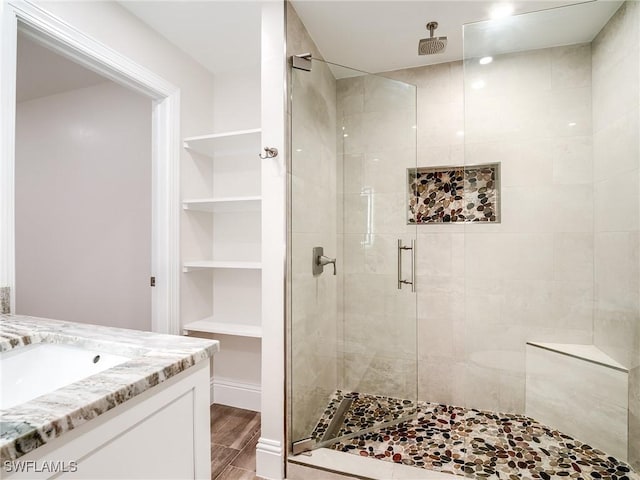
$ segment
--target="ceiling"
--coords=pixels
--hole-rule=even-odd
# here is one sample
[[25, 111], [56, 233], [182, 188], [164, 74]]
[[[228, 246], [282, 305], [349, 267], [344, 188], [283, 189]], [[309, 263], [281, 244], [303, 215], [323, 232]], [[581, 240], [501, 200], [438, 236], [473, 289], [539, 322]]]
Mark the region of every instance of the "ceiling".
[[[290, 0], [326, 60], [335, 63], [370, 72], [378, 72], [463, 59], [463, 24], [488, 20], [497, 2], [482, 0]], [[259, 65], [260, 61], [260, 1], [232, 0], [180, 1], [134, 0], [119, 0], [122, 6], [181, 49], [214, 74]], [[526, 48], [542, 48], [547, 46], [590, 41], [620, 5], [620, 1], [599, 0], [590, 2], [581, 10], [568, 11], [555, 22], [537, 22], [525, 31], [517, 27], [500, 35], [504, 45], [520, 45], [523, 38], [529, 38]], [[432, 19], [440, 23], [435, 35], [449, 37], [445, 53], [427, 56], [417, 56], [418, 39], [429, 37], [425, 24]], [[514, 15], [580, 3], [575, 0], [513, 0]], [[475, 42], [467, 41], [467, 47]]]
[[17, 57], [16, 98], [17, 103], [42, 97], [61, 93], [98, 84], [109, 80], [67, 59], [36, 43], [20, 32], [18, 36]]
[[193, 0], [173, 1], [142, 1], [120, 0], [121, 5], [213, 73], [228, 71], [260, 65], [261, 19], [261, 2], [244, 0], [217, 0], [197, 1]]
[[[369, 72], [380, 72], [463, 59], [463, 24], [489, 20], [493, 8], [499, 3], [492, 1], [411, 1], [397, 0], [378, 1], [372, 0], [331, 1], [323, 0], [291, 0], [297, 12], [326, 61]], [[600, 0], [576, 7], [556, 9], [551, 18], [564, 11], [558, 21], [549, 23], [528, 19], [527, 28], [513, 28], [502, 31], [500, 36], [504, 46], [520, 46], [524, 37], [530, 40], [522, 49], [537, 48], [591, 41], [622, 2]], [[420, 57], [417, 53], [419, 39], [430, 36], [424, 25], [430, 21], [436, 21], [440, 24], [433, 36], [448, 36], [448, 43], [444, 53]], [[524, 1], [516, 0], [511, 2], [514, 8], [514, 15], [579, 3], [575, 1]], [[486, 34], [500, 22], [520, 25], [521, 21], [531, 16], [514, 17], [487, 23], [495, 25], [484, 29]], [[484, 47], [494, 47], [486, 44], [496, 40], [496, 35], [484, 35]], [[474, 38], [467, 41], [467, 56], [469, 56], [469, 46], [473, 46], [480, 38]], [[483, 49], [475, 48], [474, 55]]]
[[[380, 72], [415, 66], [452, 61], [463, 58], [463, 25], [488, 19], [494, 3], [485, 0], [459, 1], [352, 0], [348, 1], [316, 0], [291, 0], [294, 6], [326, 60], [368, 72]], [[157, 31], [213, 73], [255, 66], [260, 64], [260, 20], [261, 2], [240, 0], [124, 1], [120, 4]], [[514, 0], [515, 14], [548, 9], [531, 15], [517, 15], [498, 21], [477, 23], [466, 27], [467, 57], [591, 41], [622, 2], [605, 0], [582, 3], [568, 8], [550, 8], [575, 3], [571, 1], [534, 1]], [[103, 77], [37, 44], [21, 33], [18, 42], [17, 98], [19, 102], [93, 85], [106, 81]], [[423, 25], [430, 20], [436, 20], [440, 24], [435, 36], [448, 36], [448, 44], [445, 53], [427, 56], [417, 56], [418, 39], [429, 36]]]
[[575, 44], [591, 42], [595, 36], [599, 32], [619, 6], [619, 2], [600, 2], [583, 3], [564, 8], [540, 11], [525, 15], [512, 16], [498, 21], [491, 21], [475, 23], [465, 27], [465, 58], [474, 58], [513, 52], [526, 51], [561, 45]]

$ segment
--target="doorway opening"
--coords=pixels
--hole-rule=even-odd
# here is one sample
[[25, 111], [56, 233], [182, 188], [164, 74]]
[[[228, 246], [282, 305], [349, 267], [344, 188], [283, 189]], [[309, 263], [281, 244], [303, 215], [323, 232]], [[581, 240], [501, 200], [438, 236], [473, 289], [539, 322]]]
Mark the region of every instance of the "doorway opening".
[[151, 150], [152, 104], [149, 98], [120, 85], [57, 54], [19, 32], [17, 48], [15, 197], [16, 205], [16, 276], [14, 313], [109, 326], [151, 331], [151, 253], [152, 173]]
[[[16, 245], [16, 226], [20, 227], [16, 214], [16, 183], [16, 142], [16, 99], [18, 36], [23, 36], [74, 62], [123, 88], [133, 91], [151, 101], [150, 232], [150, 275], [145, 275], [145, 287], [150, 289], [150, 330], [163, 333], [179, 333], [179, 160], [180, 152], [179, 119], [180, 91], [175, 86], [121, 54], [109, 48], [63, 21], [51, 16], [38, 6], [26, 2], [10, 1], [3, 5], [1, 37], [2, 50], [0, 86], [0, 105], [4, 119], [0, 131], [0, 219], [4, 228], [0, 232], [0, 284], [10, 307], [16, 304], [17, 273], [16, 269], [20, 246]], [[96, 271], [89, 281], [96, 284], [104, 291], [104, 301], [108, 302], [109, 284], [101, 280], [102, 272]], [[150, 288], [150, 277], [155, 277], [155, 288]], [[61, 241], [54, 238], [45, 238], [49, 242]], [[93, 305], [94, 310], [99, 310], [101, 305]], [[90, 323], [96, 323], [91, 319], [85, 319]]]

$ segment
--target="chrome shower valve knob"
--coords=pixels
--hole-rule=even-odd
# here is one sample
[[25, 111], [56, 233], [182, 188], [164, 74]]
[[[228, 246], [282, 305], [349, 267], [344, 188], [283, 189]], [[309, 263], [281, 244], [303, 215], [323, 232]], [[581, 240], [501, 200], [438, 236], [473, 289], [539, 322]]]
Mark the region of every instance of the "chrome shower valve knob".
[[313, 276], [317, 276], [323, 273], [325, 265], [333, 264], [333, 273], [334, 277], [337, 273], [336, 264], [336, 258], [331, 258], [324, 255], [324, 251], [323, 247], [314, 247], [312, 253], [312, 270]]

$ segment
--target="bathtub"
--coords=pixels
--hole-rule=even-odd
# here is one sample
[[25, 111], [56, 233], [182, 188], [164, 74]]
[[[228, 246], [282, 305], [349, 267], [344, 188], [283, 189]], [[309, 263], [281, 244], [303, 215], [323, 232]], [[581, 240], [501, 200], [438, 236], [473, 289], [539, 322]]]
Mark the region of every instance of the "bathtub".
[[38, 343], [17, 348], [0, 353], [0, 409], [6, 409], [23, 403], [130, 360], [129, 357], [91, 350], [68, 344], [60, 344]]

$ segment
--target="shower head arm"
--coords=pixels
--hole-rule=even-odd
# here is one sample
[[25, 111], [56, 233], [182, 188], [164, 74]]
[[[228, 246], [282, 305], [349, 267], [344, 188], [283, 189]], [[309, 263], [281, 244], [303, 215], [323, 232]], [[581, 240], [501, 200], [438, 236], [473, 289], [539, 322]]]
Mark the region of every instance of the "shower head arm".
[[434, 32], [438, 27], [438, 22], [430, 22], [426, 24], [426, 28], [429, 30], [431, 39], [432, 38], [434, 38]]

